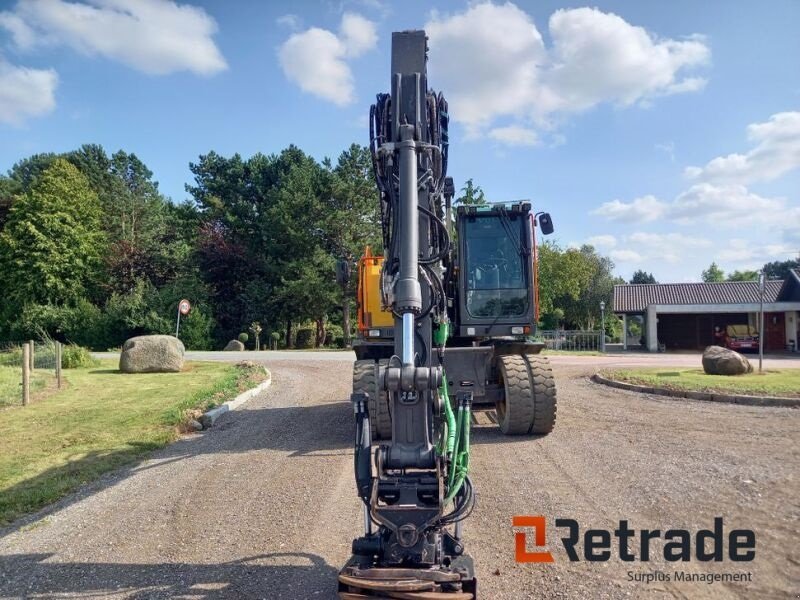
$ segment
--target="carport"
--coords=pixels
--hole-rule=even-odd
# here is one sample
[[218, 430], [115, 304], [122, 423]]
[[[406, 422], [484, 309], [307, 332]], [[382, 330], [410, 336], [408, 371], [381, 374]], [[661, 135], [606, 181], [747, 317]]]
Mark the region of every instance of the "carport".
[[[758, 282], [723, 282], [715, 283], [621, 284], [614, 287], [613, 311], [623, 319], [623, 346], [628, 349], [628, 321], [639, 316], [643, 322], [645, 348], [652, 352], [658, 351], [660, 346], [665, 349], [700, 349], [718, 342], [718, 333], [730, 325], [748, 326], [757, 332], [760, 306]], [[800, 315], [800, 272], [793, 271], [787, 280], [767, 280], [764, 297], [765, 325], [764, 345], [766, 350], [773, 351], [798, 348]]]

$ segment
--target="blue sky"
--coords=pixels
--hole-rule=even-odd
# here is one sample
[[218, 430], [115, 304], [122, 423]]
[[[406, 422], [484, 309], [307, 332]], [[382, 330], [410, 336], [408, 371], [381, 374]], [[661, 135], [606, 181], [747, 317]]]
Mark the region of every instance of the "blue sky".
[[785, 260], [800, 252], [800, 40], [800, 3], [792, 0], [768, 2], [595, 2], [590, 8], [553, 2], [482, 3], [357, 0], [338, 2], [168, 2], [164, 0], [27, 0], [0, 3], [0, 171], [31, 153], [68, 150], [89, 142], [137, 153], [154, 172], [163, 192], [179, 202], [191, 176], [187, 164], [211, 149], [226, 155], [277, 152], [292, 142], [318, 158], [335, 156], [352, 142], [367, 143], [367, 111], [374, 94], [388, 89], [391, 30], [425, 27], [430, 36], [430, 85], [448, 95], [453, 120], [450, 169], [458, 187], [471, 176], [493, 200], [531, 199], [538, 209], [551, 211], [562, 245], [591, 242], [614, 259], [619, 275], [628, 278], [637, 267], [652, 271], [660, 281], [692, 281], [714, 259], [726, 270], [754, 268], [769, 260]]

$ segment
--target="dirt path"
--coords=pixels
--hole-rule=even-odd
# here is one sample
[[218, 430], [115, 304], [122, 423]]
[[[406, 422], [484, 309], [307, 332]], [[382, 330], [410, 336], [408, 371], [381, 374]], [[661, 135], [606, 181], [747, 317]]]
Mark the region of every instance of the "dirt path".
[[[483, 414], [474, 430], [473, 473], [480, 504], [464, 529], [468, 547], [477, 562], [482, 598], [616, 597], [794, 597], [800, 586], [798, 559], [797, 440], [800, 411], [745, 407], [644, 397], [588, 383], [584, 366], [558, 365], [560, 418], [554, 434], [542, 439], [504, 438]], [[361, 513], [352, 482], [352, 417], [348, 401], [351, 360], [344, 355], [341, 360], [272, 361], [273, 387], [238, 411], [224, 417], [213, 431], [181, 441], [133, 469], [107, 478], [35, 518], [0, 533], [0, 598], [100, 597], [105, 598], [332, 598], [337, 569], [348, 557], [351, 538], [359, 534]], [[512, 515], [545, 515], [551, 528], [555, 517], [572, 517], [584, 527], [611, 527], [624, 518], [635, 528], [711, 528], [714, 516], [723, 516], [727, 527], [750, 527], [758, 535], [757, 560], [737, 568], [725, 561], [720, 568], [701, 564], [623, 563], [617, 557], [606, 563], [570, 563], [552, 528], [548, 544], [557, 561], [550, 565], [515, 565]], [[627, 571], [639, 573], [657, 571], [751, 571], [750, 585], [652, 583], [629, 583]], [[653, 554], [660, 555], [661, 545], [654, 543]]]

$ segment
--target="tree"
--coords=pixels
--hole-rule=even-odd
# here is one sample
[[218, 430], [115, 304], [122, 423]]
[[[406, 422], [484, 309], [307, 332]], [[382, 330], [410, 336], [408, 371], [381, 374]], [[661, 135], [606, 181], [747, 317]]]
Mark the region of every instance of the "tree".
[[102, 259], [106, 249], [106, 240], [100, 224], [101, 210], [97, 195], [91, 188], [87, 179], [73, 165], [62, 159], [57, 159], [35, 179], [29, 190], [16, 201], [11, 208], [6, 225], [0, 235], [0, 287], [3, 291], [4, 318], [9, 319], [28, 304], [71, 305], [86, 297], [91, 298], [96, 292]]
[[630, 284], [656, 284], [658, 283], [654, 276], [650, 273], [640, 269], [640, 270], [635, 271], [630, 281]]
[[[347, 261], [352, 267], [356, 257], [362, 255], [366, 247], [378, 248], [382, 242], [379, 204], [372, 172], [371, 155], [368, 148], [354, 144], [339, 155], [335, 168], [327, 158], [322, 164], [327, 171], [326, 187], [321, 198], [323, 210], [322, 221], [326, 250], [338, 259]], [[355, 296], [357, 277], [351, 276], [348, 283], [340, 287], [344, 344], [349, 346], [351, 330], [350, 322], [351, 298]]]
[[472, 178], [469, 178], [462, 189], [461, 188], [462, 195], [455, 200], [453, 203], [471, 206], [484, 206], [488, 204], [484, 192], [480, 186], [474, 185]]
[[716, 262], [712, 262], [708, 269], [702, 271], [701, 275], [703, 282], [710, 283], [719, 282], [723, 282], [725, 278], [724, 272], [719, 268]]
[[790, 275], [790, 271], [793, 269], [800, 269], [800, 254], [798, 258], [793, 260], [770, 262], [764, 265], [763, 269], [767, 279], [787, 279]]
[[759, 271], [747, 270], [740, 271], [736, 270], [727, 276], [727, 281], [758, 281], [759, 275]]

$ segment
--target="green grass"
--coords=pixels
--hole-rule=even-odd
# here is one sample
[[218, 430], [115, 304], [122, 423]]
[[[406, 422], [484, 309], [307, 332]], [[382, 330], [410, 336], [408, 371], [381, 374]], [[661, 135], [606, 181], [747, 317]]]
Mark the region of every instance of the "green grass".
[[[4, 366], [0, 365], [0, 410], [12, 406], [17, 406], [22, 404], [22, 368], [15, 366]], [[48, 382], [54, 382], [54, 374], [38, 371], [34, 371], [31, 376], [31, 393], [32, 399], [36, 399], [36, 394], [40, 392], [47, 386]]]
[[800, 369], [775, 369], [765, 370], [763, 375], [756, 373], [734, 376], [710, 375], [705, 374], [702, 369], [692, 368], [665, 368], [650, 368], [603, 371], [603, 375], [612, 379], [637, 384], [675, 389], [726, 393], [730, 392], [748, 395], [800, 397]]
[[205, 409], [230, 399], [264, 379], [263, 368], [242, 369], [226, 363], [214, 362], [187, 363], [184, 372], [128, 375], [119, 373], [115, 360], [103, 360], [101, 366], [64, 371], [66, 388], [26, 407], [7, 408], [0, 413], [0, 526], [23, 514], [34, 511], [60, 498], [104, 473], [137, 460], [147, 453], [171, 442], [180, 435], [179, 430], [190, 409]]

